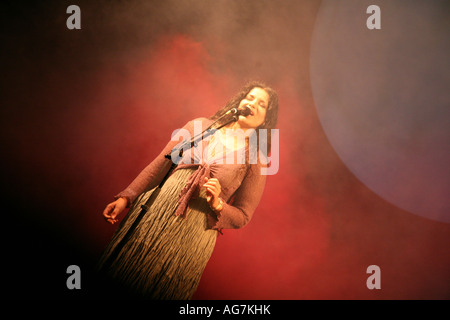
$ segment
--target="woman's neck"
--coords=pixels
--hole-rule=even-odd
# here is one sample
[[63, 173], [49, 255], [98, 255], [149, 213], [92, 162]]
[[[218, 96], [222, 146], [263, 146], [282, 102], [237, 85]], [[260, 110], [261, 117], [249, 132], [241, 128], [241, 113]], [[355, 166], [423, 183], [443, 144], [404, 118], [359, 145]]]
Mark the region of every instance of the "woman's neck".
[[[220, 129], [221, 135], [219, 136], [222, 144], [229, 149], [233, 149], [235, 150], [244, 147], [248, 144], [248, 139], [247, 130], [251, 129], [241, 127], [238, 122], [234, 122], [227, 125]], [[237, 136], [235, 131], [233, 134], [233, 131], [242, 130]]]
[[247, 130], [254, 130], [251, 128], [245, 128], [241, 127], [241, 126], [238, 121], [235, 121], [223, 127], [222, 129], [227, 130], [225, 129], [237, 130], [239, 129], [245, 131], [243, 132], [247, 132]]

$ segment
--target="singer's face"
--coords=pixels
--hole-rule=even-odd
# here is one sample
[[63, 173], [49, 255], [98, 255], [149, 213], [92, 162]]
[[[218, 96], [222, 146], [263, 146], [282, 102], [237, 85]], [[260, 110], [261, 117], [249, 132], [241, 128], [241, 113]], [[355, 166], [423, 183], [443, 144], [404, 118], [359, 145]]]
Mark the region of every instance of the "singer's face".
[[241, 128], [245, 129], [256, 128], [261, 125], [264, 121], [266, 116], [266, 110], [268, 106], [269, 100], [269, 95], [264, 89], [256, 87], [251, 90], [243, 100], [241, 100], [239, 107], [240, 108], [247, 106], [252, 110], [252, 114], [246, 117], [242, 116], [243, 115], [239, 116], [238, 123]]

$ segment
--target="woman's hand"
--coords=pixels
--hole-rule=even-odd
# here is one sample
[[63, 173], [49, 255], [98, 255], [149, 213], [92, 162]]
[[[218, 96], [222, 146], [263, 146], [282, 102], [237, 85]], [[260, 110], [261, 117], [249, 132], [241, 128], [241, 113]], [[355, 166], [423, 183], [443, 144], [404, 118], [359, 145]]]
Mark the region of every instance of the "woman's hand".
[[123, 212], [127, 205], [127, 199], [122, 197], [107, 205], [103, 212], [103, 215], [106, 221], [112, 224], [116, 223], [118, 220], [115, 218]]
[[220, 197], [221, 190], [221, 186], [219, 180], [215, 178], [207, 179], [209, 178], [205, 177], [205, 182], [203, 186], [206, 188], [207, 202], [209, 203], [210, 207], [217, 210], [220, 204], [219, 195]]

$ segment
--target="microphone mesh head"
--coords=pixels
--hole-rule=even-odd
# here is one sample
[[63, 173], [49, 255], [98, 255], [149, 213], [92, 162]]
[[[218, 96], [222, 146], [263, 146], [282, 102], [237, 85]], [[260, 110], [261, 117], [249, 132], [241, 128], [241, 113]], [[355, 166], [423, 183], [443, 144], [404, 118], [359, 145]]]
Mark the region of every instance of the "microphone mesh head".
[[251, 114], [252, 113], [251, 109], [247, 106], [245, 106], [241, 109], [239, 109], [239, 114], [245, 116], [245, 117]]

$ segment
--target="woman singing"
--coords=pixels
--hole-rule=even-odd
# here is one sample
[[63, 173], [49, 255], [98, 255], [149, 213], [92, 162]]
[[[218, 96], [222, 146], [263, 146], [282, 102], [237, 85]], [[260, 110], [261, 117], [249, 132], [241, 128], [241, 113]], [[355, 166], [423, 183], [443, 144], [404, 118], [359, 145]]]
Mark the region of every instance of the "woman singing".
[[[190, 299], [197, 287], [205, 267], [213, 251], [217, 235], [222, 229], [243, 227], [250, 221], [263, 193], [266, 177], [261, 171], [268, 163], [262, 159], [268, 155], [257, 148], [262, 144], [249, 143], [253, 137], [259, 138], [262, 129], [270, 134], [270, 129], [275, 128], [278, 111], [278, 98], [276, 92], [262, 83], [252, 82], [243, 89], [211, 118], [201, 118], [189, 122], [182, 128], [194, 136], [194, 126], [200, 124], [204, 128], [208, 128], [212, 123], [218, 125], [227, 118], [231, 110], [251, 109], [248, 116], [240, 115], [237, 120], [222, 127], [213, 134], [181, 155], [181, 160], [162, 186], [160, 192], [146, 213], [136, 226], [131, 236], [124, 237], [141, 211], [141, 207], [147, 200], [169, 170], [171, 163], [165, 156], [179, 145], [179, 141], [170, 141], [159, 155], [141, 172], [129, 186], [115, 197], [115, 201], [107, 205], [103, 213], [104, 218], [111, 224], [118, 222], [117, 217], [129, 206], [129, 212], [118, 228], [100, 260], [100, 270], [105, 275], [132, 292], [149, 299]], [[245, 132], [245, 139], [238, 139], [229, 132], [238, 131]], [[235, 160], [245, 150], [245, 161]], [[266, 151], [270, 152], [271, 139], [269, 134]], [[252, 161], [252, 153], [257, 155]]]

